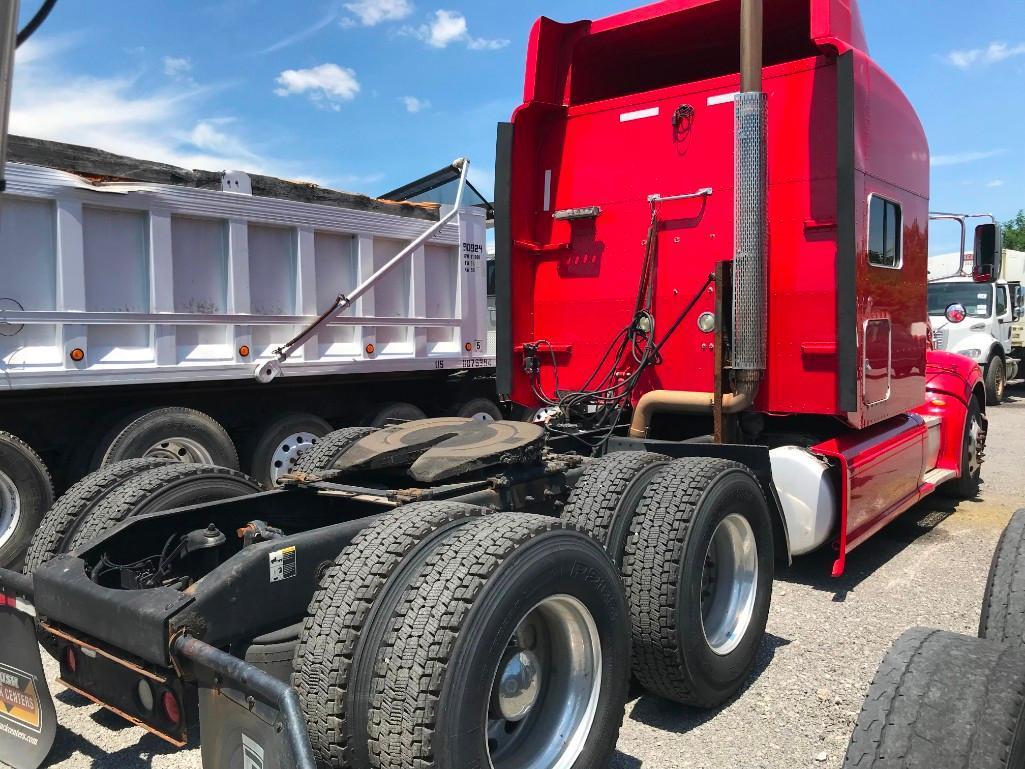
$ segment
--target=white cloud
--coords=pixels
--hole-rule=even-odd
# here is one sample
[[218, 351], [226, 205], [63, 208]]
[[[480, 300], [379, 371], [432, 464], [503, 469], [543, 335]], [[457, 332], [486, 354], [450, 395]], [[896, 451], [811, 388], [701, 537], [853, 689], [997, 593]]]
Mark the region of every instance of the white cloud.
[[983, 48], [955, 50], [950, 52], [944, 57], [948, 63], [958, 68], [966, 70], [978, 65], [986, 65], [998, 63], [1014, 57], [1025, 55], [1025, 42], [1012, 46], [1004, 42], [994, 42]]
[[934, 167], [941, 167], [966, 164], [983, 160], [997, 156], [1003, 153], [1004, 149], [994, 149], [996, 150], [976, 151], [970, 151], [959, 153], [940, 155], [933, 155], [931, 159], [931, 165]]
[[335, 21], [338, 15], [337, 12], [332, 10], [313, 24], [297, 32], [287, 36], [257, 52], [261, 55], [268, 54], [286, 48], [311, 37]]
[[428, 109], [431, 107], [431, 101], [412, 96], [405, 96], [400, 98], [408, 112], [415, 114]]
[[[398, 21], [406, 18], [413, 13], [414, 7], [410, 0], [356, 0], [345, 5], [346, 9], [356, 16], [361, 24], [365, 26], [374, 26], [387, 21]], [[343, 22], [344, 27], [352, 25]]]
[[432, 21], [415, 29], [405, 30], [410, 34], [422, 40], [432, 47], [443, 49], [454, 43], [464, 43], [470, 50], [496, 50], [506, 47], [510, 40], [498, 39], [476, 38], [470, 35], [467, 20], [462, 14], [456, 11], [442, 10], [436, 10]]
[[282, 71], [276, 80], [279, 86], [274, 92], [280, 96], [286, 96], [294, 94], [305, 94], [319, 107], [340, 110], [340, 102], [352, 101], [357, 95], [361, 88], [354, 70], [331, 63], [326, 63], [307, 69]]
[[988, 182], [986, 186], [989, 188], [998, 188], [1004, 186], [1005, 181], [1001, 179], [996, 179]]
[[192, 64], [190, 59], [186, 57], [175, 57], [165, 56], [163, 59], [163, 70], [165, 75], [174, 78], [183, 78], [188, 76], [192, 68]]
[[76, 75], [62, 66], [60, 53], [72, 46], [67, 39], [33, 38], [18, 50], [11, 117], [11, 133], [93, 147], [128, 156], [168, 163], [191, 169], [219, 170], [232, 168], [280, 176], [300, 177], [305, 175], [296, 164], [269, 157], [232, 129], [231, 117], [203, 118], [199, 115], [209, 97], [227, 86], [220, 84], [201, 86], [191, 81], [175, 80], [156, 87], [142, 84], [136, 74], [129, 72], [101, 78]]

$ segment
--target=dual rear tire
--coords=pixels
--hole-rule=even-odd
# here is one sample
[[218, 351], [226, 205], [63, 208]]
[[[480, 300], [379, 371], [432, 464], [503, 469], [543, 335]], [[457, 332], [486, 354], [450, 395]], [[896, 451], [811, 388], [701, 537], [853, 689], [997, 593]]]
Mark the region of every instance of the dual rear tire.
[[734, 696], [750, 675], [764, 633], [770, 605], [774, 563], [773, 524], [762, 487], [747, 467], [732, 461], [707, 457], [672, 460], [666, 456], [643, 452], [613, 453], [587, 466], [568, 500], [562, 518], [587, 530], [606, 550], [621, 569], [630, 606], [634, 676], [647, 690], [673, 701], [703, 708], [717, 707]]
[[420, 503], [401, 509], [361, 533], [326, 572], [312, 601], [295, 660], [294, 683], [307, 716], [313, 747], [321, 766], [393, 769], [411, 766], [473, 766], [583, 769], [607, 764], [614, 749], [627, 695], [630, 642], [626, 600], [617, 572], [598, 544], [558, 519], [524, 514], [485, 514], [483, 509], [457, 503]]

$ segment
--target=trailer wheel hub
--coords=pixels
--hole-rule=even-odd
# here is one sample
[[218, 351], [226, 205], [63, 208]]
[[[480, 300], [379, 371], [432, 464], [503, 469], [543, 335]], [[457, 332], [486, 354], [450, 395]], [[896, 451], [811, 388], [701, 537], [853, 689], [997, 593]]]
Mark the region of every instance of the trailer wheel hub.
[[0, 470], [0, 546], [4, 546], [17, 529], [21, 514], [21, 505], [20, 496], [17, 487], [11, 478]]
[[152, 446], [143, 454], [144, 458], [161, 459], [186, 464], [200, 464], [211, 465], [216, 464], [213, 460], [211, 453], [206, 447], [191, 438], [181, 437], [169, 437]]
[[536, 656], [530, 650], [515, 650], [506, 654], [506, 659], [501, 667], [496, 689], [498, 710], [506, 720], [516, 722], [525, 718], [536, 702], [540, 686], [540, 665]]
[[276, 486], [280, 477], [294, 471], [295, 466], [302, 455], [314, 446], [319, 440], [318, 436], [308, 432], [300, 432], [286, 437], [280, 441], [271, 458], [270, 477]]
[[740, 644], [746, 634], [752, 618], [757, 592], [758, 556], [754, 531], [746, 517], [733, 513], [725, 517], [715, 529], [707, 550], [701, 588], [702, 625], [706, 641], [715, 654], [724, 656], [734, 651]]

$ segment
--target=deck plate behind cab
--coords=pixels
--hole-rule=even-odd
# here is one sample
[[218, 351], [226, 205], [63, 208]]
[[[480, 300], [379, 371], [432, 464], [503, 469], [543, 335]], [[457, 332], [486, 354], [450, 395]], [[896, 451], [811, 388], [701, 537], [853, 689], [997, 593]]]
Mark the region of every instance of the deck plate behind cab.
[[487, 467], [539, 457], [544, 438], [544, 429], [536, 424], [508, 421], [485, 422], [467, 418], [447, 417], [418, 421], [379, 430], [358, 441], [342, 455], [335, 465], [335, 469], [349, 471], [372, 470], [408, 466], [408, 474], [417, 481], [429, 483], [447, 479]]

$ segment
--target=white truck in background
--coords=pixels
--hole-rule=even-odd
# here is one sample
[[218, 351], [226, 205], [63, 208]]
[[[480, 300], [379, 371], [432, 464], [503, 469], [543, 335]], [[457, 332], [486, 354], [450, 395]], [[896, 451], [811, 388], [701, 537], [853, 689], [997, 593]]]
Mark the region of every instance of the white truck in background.
[[[1020, 372], [1024, 371], [1025, 347], [1025, 252], [1003, 249], [1001, 264], [992, 266], [976, 264], [972, 253], [966, 252], [963, 246], [960, 252], [931, 256], [929, 262], [928, 312], [935, 348], [967, 356], [978, 362], [984, 373], [987, 405], [998, 405], [1003, 401], [1007, 382], [1018, 378]], [[980, 269], [994, 269], [998, 278], [995, 282], [979, 282], [974, 278]], [[961, 221], [964, 234], [964, 220], [974, 217], [951, 214], [935, 214], [934, 219], [953, 219]], [[976, 252], [986, 251], [977, 247]]]
[[[451, 221], [443, 221], [454, 207], [430, 203], [430, 192], [420, 183], [416, 203], [375, 199], [267, 177], [189, 171], [75, 146], [10, 137], [5, 192], [0, 195], [0, 566], [16, 564], [54, 494], [100, 466], [133, 457], [212, 464], [243, 469], [268, 487], [290, 469], [304, 450], [335, 428], [448, 415], [500, 419], [493, 378], [494, 351], [488, 349], [486, 205], [468, 192]], [[434, 177], [462, 183], [458, 163]]]

